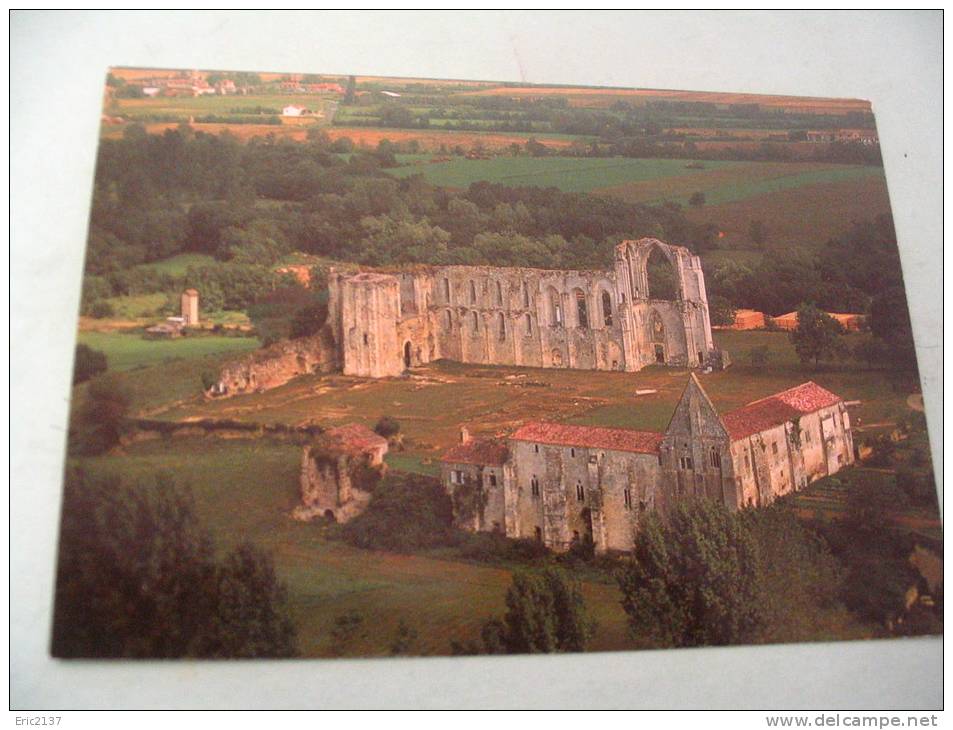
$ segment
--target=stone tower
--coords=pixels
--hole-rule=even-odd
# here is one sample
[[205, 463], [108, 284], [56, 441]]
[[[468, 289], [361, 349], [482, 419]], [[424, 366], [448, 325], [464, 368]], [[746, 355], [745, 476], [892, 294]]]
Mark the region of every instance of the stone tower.
[[186, 326], [197, 326], [199, 323], [199, 292], [192, 288], [184, 291], [181, 297], [181, 315]]
[[339, 279], [336, 283], [340, 322], [340, 337], [343, 372], [347, 375], [376, 378], [400, 375], [405, 369], [405, 362], [398, 336], [398, 326], [400, 318], [400, 284], [396, 276], [373, 273], [361, 273], [356, 275]]

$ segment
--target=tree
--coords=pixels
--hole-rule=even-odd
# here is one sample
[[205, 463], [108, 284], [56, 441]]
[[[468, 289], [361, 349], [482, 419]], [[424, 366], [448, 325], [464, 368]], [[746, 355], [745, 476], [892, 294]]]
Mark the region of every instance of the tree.
[[216, 564], [214, 546], [206, 530], [199, 524], [190, 492], [176, 485], [172, 479], [162, 475], [133, 487], [111, 474], [94, 478], [75, 468], [65, 480], [53, 625], [53, 655], [60, 657], [274, 657], [295, 655], [294, 628], [288, 616], [284, 588], [277, 580], [270, 558], [250, 545], [241, 545]]
[[516, 572], [506, 597], [507, 610], [502, 618], [491, 619], [485, 624], [482, 633], [484, 653], [546, 653], [584, 651], [595, 630], [595, 626], [586, 609], [579, 584], [571, 579], [560, 568], [550, 567], [540, 572]]
[[87, 381], [108, 369], [106, 354], [81, 343], [76, 346], [74, 365], [73, 382], [74, 385]]
[[722, 296], [718, 295], [713, 295], [709, 300], [710, 321], [712, 325], [721, 326], [732, 326], [735, 321], [736, 309], [729, 300]]
[[802, 304], [797, 311], [797, 328], [791, 332], [791, 340], [798, 355], [803, 363], [813, 360], [816, 367], [822, 357], [834, 355], [841, 344], [842, 327], [835, 319], [812, 304]]
[[76, 438], [69, 441], [77, 444], [80, 453], [88, 455], [102, 454], [118, 444], [121, 437], [127, 430], [126, 418], [131, 402], [131, 395], [124, 381], [116, 374], [107, 372], [96, 377], [89, 382], [84, 399], [79, 408], [75, 418]]
[[696, 208], [699, 208], [705, 206], [706, 198], [704, 193], [700, 191], [697, 191], [690, 196], [689, 201], [689, 205]]
[[666, 523], [653, 514], [648, 517], [638, 533], [632, 557], [618, 575], [623, 607], [629, 618], [630, 627], [634, 635], [652, 637], [662, 646], [691, 646], [731, 644], [750, 640], [765, 619], [759, 607], [760, 561], [757, 546], [749, 528], [737, 514], [729, 513], [723, 505], [709, 501], [678, 503]]
[[872, 334], [888, 345], [886, 362], [898, 369], [906, 369], [916, 367], [916, 357], [912, 329], [909, 317], [908, 305], [904, 289], [901, 285], [889, 287], [876, 294], [871, 301], [869, 321]]

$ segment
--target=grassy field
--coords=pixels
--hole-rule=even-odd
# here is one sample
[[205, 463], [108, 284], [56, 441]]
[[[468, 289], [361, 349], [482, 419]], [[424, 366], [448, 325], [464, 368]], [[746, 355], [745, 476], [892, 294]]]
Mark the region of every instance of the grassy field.
[[723, 170], [744, 167], [750, 163], [732, 162], [705, 162], [706, 170], [694, 170], [686, 166], [693, 163], [687, 160], [545, 157], [498, 157], [485, 160], [471, 160], [463, 158], [454, 158], [449, 161], [409, 165], [391, 170], [392, 174], [402, 177], [420, 173], [431, 183], [441, 186], [465, 189], [470, 183], [482, 180], [514, 186], [527, 186], [556, 187], [567, 192], [586, 192], [632, 182], [654, 182], [674, 176], [695, 177], [709, 169]]
[[171, 361], [194, 359], [220, 353], [240, 354], [256, 349], [260, 344], [256, 338], [218, 336], [213, 335], [154, 340], [144, 339], [140, 333], [123, 333], [81, 332], [78, 336], [78, 342], [89, 346], [106, 354], [110, 370], [125, 371], [166, 363]]
[[194, 97], [164, 97], [133, 99], [118, 99], [113, 110], [126, 117], [133, 119], [152, 114], [172, 114], [184, 117], [204, 115], [249, 116], [233, 110], [261, 107], [272, 111], [265, 116], [280, 115], [283, 108], [290, 105], [302, 106], [311, 109], [320, 108], [324, 101], [321, 96], [312, 94], [299, 95], [291, 94], [268, 94], [249, 96], [231, 95], [227, 96], [209, 95]]
[[749, 232], [751, 220], [760, 220], [764, 225], [768, 243], [786, 246], [820, 245], [850, 228], [851, 221], [868, 219], [878, 215], [891, 213], [886, 182], [879, 168], [872, 168], [880, 172], [852, 179], [806, 185], [781, 191], [754, 195], [741, 200], [714, 205], [708, 204], [701, 208], [686, 208], [687, 216], [696, 223], [712, 223], [725, 235], [721, 242], [727, 246], [751, 246]]
[[[440, 452], [456, 442], [458, 424], [467, 423], [475, 434], [503, 434], [527, 420], [553, 420], [587, 424], [663, 431], [688, 377], [688, 370], [651, 367], [637, 373], [593, 372], [463, 365], [446, 362], [418, 369], [412, 377], [370, 381], [338, 375], [304, 376], [274, 390], [215, 401], [202, 400], [197, 392], [161, 414], [165, 418], [211, 416], [263, 422], [340, 424], [355, 421], [371, 426], [385, 413], [400, 418], [407, 448], [399, 457], [403, 468], [429, 472]], [[907, 392], [894, 392], [882, 372], [851, 369], [814, 368], [800, 364], [785, 332], [716, 332], [717, 346], [729, 351], [735, 362], [729, 370], [699, 376], [718, 409], [725, 411], [811, 379], [846, 398], [863, 402], [852, 411], [855, 426], [894, 420], [910, 412], [905, 402]], [[761, 368], [750, 366], [747, 352], [760, 345], [769, 347], [770, 365]], [[638, 397], [635, 389], [656, 388], [657, 394]]]
[[[290, 514], [298, 499], [299, 447], [266, 440], [228, 441], [209, 438], [198, 442], [184, 439], [140, 443], [123, 455], [76, 460], [92, 473], [107, 470], [117, 471], [133, 483], [164, 469], [192, 487], [199, 515], [212, 531], [218, 548], [225, 550], [246, 539], [272, 552], [281, 578], [287, 583], [294, 621], [299, 629], [299, 648], [305, 656], [357, 655], [387, 655], [401, 619], [419, 632], [422, 653], [449, 654], [450, 639], [478, 640], [480, 627], [487, 617], [504, 611], [503, 599], [511, 579], [510, 570], [420, 555], [401, 555], [361, 550], [324, 538], [320, 526], [293, 521]], [[584, 582], [583, 589], [587, 605], [599, 624], [592, 650], [628, 649], [637, 647], [628, 634], [617, 588], [610, 583]], [[363, 618], [362, 629], [347, 645], [336, 645], [330, 637], [335, 618], [348, 612], [356, 612]]]
[[667, 201], [685, 204], [694, 192], [704, 192], [707, 206], [721, 205], [767, 195], [789, 196], [790, 191], [816, 188], [826, 185], [867, 181], [872, 191], [886, 189], [882, 168], [868, 166], [803, 163], [698, 161], [667, 159], [588, 158], [552, 157], [497, 157], [485, 160], [454, 159], [435, 163], [419, 158], [389, 172], [398, 178], [421, 173], [430, 183], [451, 188], [465, 188], [473, 182], [482, 180], [514, 186], [528, 185], [557, 188], [571, 192], [592, 192], [611, 195], [631, 202], [658, 203]]

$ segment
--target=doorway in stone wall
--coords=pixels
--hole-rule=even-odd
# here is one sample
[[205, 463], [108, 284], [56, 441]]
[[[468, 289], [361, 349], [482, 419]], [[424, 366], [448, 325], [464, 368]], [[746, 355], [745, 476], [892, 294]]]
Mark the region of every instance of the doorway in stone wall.
[[408, 341], [406, 341], [403, 350], [403, 357], [405, 369], [409, 369], [411, 367], [412, 357], [412, 352], [411, 343]]
[[664, 364], [665, 362], [664, 346], [660, 344], [655, 344], [654, 348], [655, 350], [655, 359], [656, 363]]

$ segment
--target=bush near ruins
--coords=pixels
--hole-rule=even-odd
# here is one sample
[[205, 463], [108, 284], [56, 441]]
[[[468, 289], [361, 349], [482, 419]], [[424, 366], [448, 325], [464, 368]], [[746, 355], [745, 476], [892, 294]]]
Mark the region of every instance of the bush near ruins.
[[453, 514], [450, 499], [437, 479], [414, 474], [392, 474], [387, 475], [375, 488], [369, 504], [365, 511], [340, 528], [340, 535], [347, 542], [361, 548], [401, 552], [452, 544], [453, 536]]
[[396, 435], [400, 432], [400, 424], [398, 420], [390, 416], [385, 415], [380, 417], [374, 428], [376, 433], [384, 438], [390, 438]]

